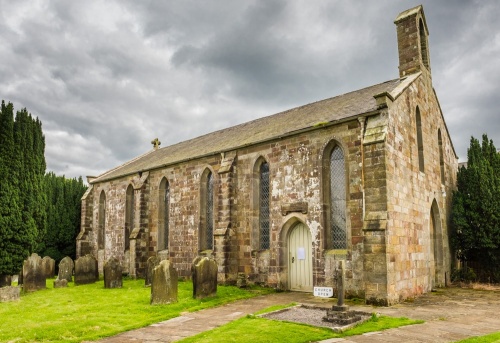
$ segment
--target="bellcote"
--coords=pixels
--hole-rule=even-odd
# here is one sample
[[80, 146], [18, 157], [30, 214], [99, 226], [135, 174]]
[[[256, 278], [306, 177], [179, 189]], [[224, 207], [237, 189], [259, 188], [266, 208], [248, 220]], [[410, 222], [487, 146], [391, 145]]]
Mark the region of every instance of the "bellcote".
[[400, 13], [394, 22], [397, 27], [397, 34], [399, 58], [399, 73], [401, 77], [421, 71], [431, 73], [428, 40], [428, 30], [422, 5], [418, 6]]

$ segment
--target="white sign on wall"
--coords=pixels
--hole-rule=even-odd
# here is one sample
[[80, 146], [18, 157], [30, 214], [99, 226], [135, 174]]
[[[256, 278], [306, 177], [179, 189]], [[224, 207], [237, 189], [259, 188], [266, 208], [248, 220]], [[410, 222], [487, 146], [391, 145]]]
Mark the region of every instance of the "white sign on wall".
[[298, 247], [297, 250], [297, 259], [300, 260], [305, 260], [305, 251], [304, 247]]
[[321, 297], [329, 298], [333, 297], [333, 288], [331, 287], [314, 287], [314, 288], [313, 292], [314, 296]]

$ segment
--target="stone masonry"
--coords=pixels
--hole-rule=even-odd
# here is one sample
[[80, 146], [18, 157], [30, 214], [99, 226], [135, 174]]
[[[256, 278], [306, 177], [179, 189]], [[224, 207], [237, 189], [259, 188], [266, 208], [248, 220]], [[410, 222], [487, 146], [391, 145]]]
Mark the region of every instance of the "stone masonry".
[[[82, 199], [82, 228], [77, 240], [77, 253], [81, 256], [88, 251], [98, 259], [100, 274], [106, 259], [115, 255], [131, 276], [144, 276], [148, 258], [158, 254], [160, 190], [160, 184], [165, 177], [169, 185], [169, 247], [161, 251], [175, 267], [180, 278], [190, 278], [191, 261], [202, 254], [218, 261], [218, 283], [235, 284], [239, 273], [249, 281], [281, 289], [290, 289], [291, 263], [289, 259], [288, 239], [296, 224], [305, 224], [309, 229], [312, 241], [311, 267], [314, 286], [333, 286], [336, 266], [340, 260], [345, 262], [345, 287], [347, 296], [363, 297], [370, 303], [389, 305], [423, 293], [446, 283], [452, 268], [448, 232], [451, 197], [456, 181], [457, 159], [432, 82], [428, 42], [428, 32], [422, 7], [418, 6], [400, 14], [396, 20], [401, 78], [307, 105], [179, 144], [174, 147], [157, 148], [91, 180], [89, 189]], [[329, 198], [327, 161], [333, 145], [340, 147], [345, 159], [347, 249], [332, 249], [327, 243]], [[270, 248], [261, 250], [259, 244], [258, 167], [263, 160], [269, 164], [270, 196]], [[214, 249], [200, 252], [199, 237], [203, 226], [202, 177], [209, 169], [214, 180]], [[126, 191], [130, 184], [134, 187], [135, 220], [130, 236], [130, 250], [125, 250]], [[265, 131], [269, 135], [243, 144], [245, 132], [253, 125], [260, 127], [252, 136], [259, 137]], [[99, 220], [105, 224], [104, 249], [98, 247]], [[305, 124], [285, 134], [279, 132], [300, 122]], [[105, 212], [99, 212], [100, 195], [105, 194]], [[222, 144], [223, 150], [207, 150], [212, 144]], [[424, 145], [420, 148], [416, 132], [420, 132]], [[319, 119], [314, 122], [306, 122], [312, 116]], [[421, 124], [416, 123], [419, 112]]]

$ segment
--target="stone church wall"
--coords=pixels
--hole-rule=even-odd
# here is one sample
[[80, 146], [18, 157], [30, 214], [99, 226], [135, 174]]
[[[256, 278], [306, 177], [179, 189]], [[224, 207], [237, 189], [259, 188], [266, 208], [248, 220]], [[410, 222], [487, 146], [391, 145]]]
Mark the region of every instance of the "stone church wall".
[[[387, 155], [385, 160], [387, 173], [388, 218], [386, 238], [387, 280], [388, 303], [395, 303], [409, 297], [413, 297], [429, 291], [436, 286], [444, 286], [446, 277], [449, 281], [450, 261], [448, 224], [447, 219], [450, 211], [452, 191], [456, 182], [457, 160], [428, 74], [424, 71], [421, 76], [390, 106], [387, 136]], [[424, 172], [420, 172], [416, 122], [416, 111], [417, 105], [421, 115], [424, 164]], [[431, 209], [434, 202], [437, 206], [439, 219], [435, 226], [438, 232], [433, 236], [431, 224]], [[438, 143], [438, 130], [441, 130], [445, 181], [441, 181], [440, 150]]]

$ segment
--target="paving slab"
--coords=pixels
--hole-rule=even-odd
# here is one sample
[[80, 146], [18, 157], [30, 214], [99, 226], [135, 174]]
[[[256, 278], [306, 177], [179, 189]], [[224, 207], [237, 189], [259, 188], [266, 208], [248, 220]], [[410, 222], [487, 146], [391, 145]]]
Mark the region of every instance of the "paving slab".
[[[413, 325], [355, 336], [325, 340], [320, 343], [361, 343], [368, 342], [427, 343], [452, 342], [466, 338], [500, 331], [500, 316], [498, 312], [500, 308], [500, 291], [486, 291], [458, 288], [446, 288], [391, 307], [379, 307], [351, 305], [351, 309], [368, 312], [376, 312], [384, 315], [424, 320], [425, 324]], [[105, 343], [145, 343], [174, 342], [220, 326], [237, 319], [274, 305], [282, 305], [294, 302], [319, 307], [328, 308], [335, 304], [335, 299], [318, 298], [309, 293], [289, 292], [282, 292], [238, 301], [222, 306], [191, 313], [184, 313], [178, 317], [142, 328], [122, 333], [99, 341]]]

